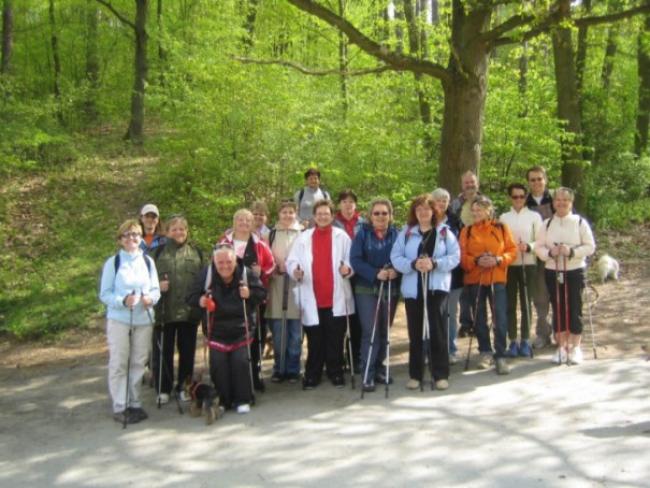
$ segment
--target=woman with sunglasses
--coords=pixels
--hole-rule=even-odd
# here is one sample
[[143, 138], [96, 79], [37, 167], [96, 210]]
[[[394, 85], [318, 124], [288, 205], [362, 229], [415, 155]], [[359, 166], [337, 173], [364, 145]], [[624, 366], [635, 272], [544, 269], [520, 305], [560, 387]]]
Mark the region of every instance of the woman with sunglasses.
[[109, 351], [108, 380], [113, 409], [114, 419], [119, 422], [135, 423], [145, 420], [148, 416], [142, 408], [140, 398], [140, 389], [151, 342], [152, 333], [153, 307], [160, 298], [160, 293], [158, 277], [153, 260], [144, 254], [140, 247], [142, 236], [140, 224], [137, 220], [131, 219], [121, 224], [117, 232], [117, 239], [120, 249], [117, 254], [106, 261], [103, 267], [100, 289], [100, 299], [107, 307], [106, 333]]
[[[508, 267], [506, 284], [508, 335], [510, 342], [506, 355], [512, 358], [519, 357], [532, 357], [532, 350], [530, 342], [530, 327], [532, 300], [535, 294], [535, 286], [537, 279], [536, 257], [534, 251], [536, 238], [542, 223], [540, 214], [526, 207], [527, 190], [523, 184], [514, 183], [508, 186], [508, 194], [511, 200], [511, 209], [500, 216], [499, 221], [509, 227], [513, 235], [517, 248], [516, 258]], [[521, 310], [520, 341], [517, 341], [517, 305], [518, 295]]]
[[[433, 385], [440, 390], [448, 389], [449, 365], [447, 324], [447, 300], [451, 282], [451, 272], [459, 264], [460, 252], [457, 239], [447, 224], [443, 223], [441, 213], [436, 218], [436, 208], [431, 194], [422, 194], [413, 199], [409, 210], [407, 224], [400, 233], [392, 249], [391, 260], [396, 270], [402, 273], [401, 291], [405, 301], [409, 342], [409, 380], [406, 385], [408, 389], [419, 389], [424, 379], [424, 353], [428, 356]], [[429, 350], [425, 352], [423, 339], [425, 308], [428, 319]]]
[[[398, 234], [397, 230], [392, 224], [393, 209], [390, 200], [383, 198], [376, 198], [371, 202], [369, 210], [370, 223], [364, 223], [355, 235], [350, 252], [350, 262], [356, 274], [356, 280], [354, 291], [357, 313], [361, 326], [361, 340], [360, 371], [363, 383], [362, 388], [367, 392], [375, 391], [375, 382], [380, 383], [390, 382], [383, 365], [386, 355], [387, 333], [387, 323], [393, 320], [399, 295], [399, 283], [395, 281], [399, 273], [391, 266], [390, 253]], [[391, 282], [390, 311], [388, 307], [388, 282]], [[373, 340], [373, 328], [375, 328], [374, 341]], [[379, 296], [380, 288], [384, 290]]]
[[[156, 307], [158, 322], [154, 334], [155, 349], [152, 355], [152, 372], [161, 405], [167, 403], [172, 389], [174, 377], [174, 342], [178, 349], [179, 355], [176, 394], [184, 398], [183, 386], [187, 378], [191, 379], [194, 367], [198, 323], [201, 318], [200, 312], [187, 304], [185, 298], [191, 286], [204, 265], [203, 255], [199, 248], [188, 241], [189, 232], [187, 220], [182, 216], [177, 215], [171, 217], [167, 223], [167, 242], [155, 250], [153, 254], [160, 279], [161, 298]], [[159, 345], [162, 337], [163, 364], [161, 369]]]

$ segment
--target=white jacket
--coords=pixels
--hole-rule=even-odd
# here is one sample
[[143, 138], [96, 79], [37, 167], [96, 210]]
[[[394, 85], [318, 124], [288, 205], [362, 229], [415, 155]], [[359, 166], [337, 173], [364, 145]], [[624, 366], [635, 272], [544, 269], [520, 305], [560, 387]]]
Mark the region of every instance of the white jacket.
[[[542, 220], [540, 214], [525, 207], [523, 207], [518, 213], [513, 208], [500, 216], [499, 221], [507, 225], [511, 230], [515, 243], [518, 244], [521, 242], [525, 243], [530, 247], [530, 252], [524, 253], [524, 265], [536, 265], [535, 248], [536, 239], [542, 224]], [[518, 250], [516, 259], [509, 266], [522, 266], [522, 253]]]
[[[586, 267], [585, 258], [595, 253], [595, 244], [591, 228], [583, 218], [576, 214], [570, 214], [564, 217], [554, 215], [549, 219], [545, 220], [537, 237], [536, 248], [536, 253], [539, 258], [544, 261], [546, 269], [556, 270], [555, 258], [550, 256], [549, 251], [556, 244], [566, 244], [573, 250], [573, 256], [569, 258], [566, 264], [567, 271]], [[564, 266], [563, 257], [559, 258], [560, 272]]]
[[[295, 299], [301, 309], [302, 323], [305, 327], [319, 325], [318, 312], [314, 290], [312, 270], [313, 259], [319, 257], [312, 254], [312, 237], [314, 232], [313, 228], [303, 232], [294, 241], [286, 261], [287, 271], [292, 276], [299, 265], [304, 274], [299, 286], [293, 290]], [[353, 294], [349, 279], [352, 274], [345, 278], [341, 276], [339, 269], [341, 262], [350, 267], [350, 255], [351, 241], [346, 232], [333, 226], [332, 231], [332, 260], [334, 281], [333, 302], [333, 316], [342, 316], [355, 313]]]

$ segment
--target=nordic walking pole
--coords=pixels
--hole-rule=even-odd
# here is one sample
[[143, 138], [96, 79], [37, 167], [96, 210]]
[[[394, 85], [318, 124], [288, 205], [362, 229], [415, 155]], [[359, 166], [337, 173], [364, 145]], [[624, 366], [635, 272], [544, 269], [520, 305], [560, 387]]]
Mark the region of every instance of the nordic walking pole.
[[[555, 326], [557, 330], [557, 334], [559, 338], [558, 342], [559, 346], [559, 351], [558, 364], [562, 364], [562, 354], [563, 344], [561, 338], [562, 332], [561, 334], [562, 329], [561, 324], [562, 320], [562, 314], [560, 296], [560, 283], [565, 279], [561, 273], [559, 263], [559, 254], [554, 257], [555, 264], [556, 276], [556, 295], [555, 299], [556, 303], [556, 322]], [[568, 357], [568, 350], [567, 355]]]
[[[344, 290], [345, 311], [346, 315], [346, 335], [348, 347], [350, 372], [350, 376], [351, 388], [354, 390], [355, 386], [354, 363], [352, 346], [352, 342], [350, 330], [350, 318], [349, 314], [347, 296], [345, 293], [345, 287]], [[345, 263], [341, 260], [340, 264], [342, 267]]]
[[[255, 405], [255, 397], [253, 381], [253, 374], [251, 354], [250, 333], [249, 326], [249, 322], [247, 308], [247, 299], [242, 298], [245, 332], [245, 339], [247, 350], [247, 356], [249, 373], [251, 396], [251, 404]], [[248, 282], [246, 269], [245, 265], [242, 266], [243, 270], [242, 279], [240, 286], [248, 286]]]
[[[265, 386], [263, 378], [263, 367], [262, 360], [264, 343], [262, 335], [262, 321], [259, 304], [256, 309], [255, 320], [256, 318], [257, 328], [256, 332], [257, 338], [258, 360], [256, 367], [258, 374], [260, 386], [260, 390], [263, 394], [265, 391]], [[255, 266], [259, 263], [255, 262], [250, 266]]]
[[387, 330], [386, 331], [386, 369], [385, 392], [385, 398], [388, 398], [389, 394], [390, 372], [390, 340], [391, 318], [391, 283], [392, 281], [389, 277], [388, 282], [387, 292], [386, 323]]
[[[125, 404], [123, 414], [123, 423], [122, 428], [126, 430], [127, 422], [128, 411], [130, 400], [130, 389], [129, 385], [130, 375], [130, 367], [132, 343], [133, 321], [133, 306], [129, 306], [129, 323], [128, 346], [127, 364], [126, 373], [126, 387]], [[135, 290], [134, 289], [130, 295], [135, 296]]]
[[565, 309], [565, 327], [567, 350], [567, 365], [570, 365], [569, 355], [570, 343], [570, 312], [568, 283], [567, 268], [567, 256], [563, 256], [564, 293]]
[[[483, 270], [481, 270], [479, 277], [479, 283], [477, 289], [477, 291], [474, 308], [474, 320], [476, 321], [477, 314], [478, 312], [479, 300], [482, 287], [482, 282]], [[470, 334], [469, 339], [467, 354], [465, 362], [464, 371], [466, 371], [469, 369], [469, 365], [470, 359], [473, 336], [474, 335]]]
[[361, 399], [365, 398], [364, 397], [364, 387], [367, 383], [370, 363], [372, 358], [372, 353], [376, 330], [383, 291], [384, 281], [381, 281], [377, 301], [374, 318], [369, 347], [362, 383], [361, 392]]
[[[530, 331], [532, 317], [531, 316], [530, 311], [528, 294], [527, 285], [527, 280], [525, 268], [525, 252], [521, 251], [522, 266], [521, 267], [522, 279], [524, 296], [523, 311], [525, 314], [529, 329]], [[532, 356], [532, 346], [531, 349], [531, 358]]]
[[[158, 392], [157, 403], [157, 408], [160, 409], [161, 407], [161, 394], [162, 384], [163, 364], [164, 356], [163, 352], [164, 342], [164, 325], [165, 327], [164, 318], [165, 313], [164, 308], [164, 297], [161, 297], [161, 316], [160, 341], [158, 342], [159, 352]], [[167, 281], [167, 275], [162, 276], [164, 281]], [[153, 324], [154, 328], [155, 331], [155, 324]], [[151, 319], [150, 313], [149, 315], [150, 319]], [[149, 313], [148, 308], [147, 311]], [[141, 292], [142, 295], [142, 289]]]
[[[301, 292], [302, 280], [300, 278], [298, 286], [298, 305], [299, 317], [301, 337], [300, 346], [300, 354], [301, 362], [303, 357], [302, 350], [304, 342], [304, 328], [302, 322], [302, 303]], [[300, 265], [297, 265], [296, 270], [301, 271]], [[301, 366], [301, 370], [303, 370], [302, 365]], [[305, 369], [306, 371], [306, 364]]]
[[281, 336], [280, 339], [281, 346], [280, 357], [280, 375], [286, 375], [286, 352], [287, 330], [287, 321], [288, 301], [289, 285], [290, 281], [288, 275], [285, 271], [283, 274], [283, 285], [282, 308]]
[[427, 295], [429, 276], [429, 272], [421, 272], [423, 300], [423, 328], [422, 345], [423, 349], [422, 354], [422, 377], [420, 383], [420, 391], [424, 391], [424, 386], [423, 386], [425, 374], [425, 368], [427, 360], [431, 371], [431, 387], [433, 390], [433, 367], [431, 354], [430, 337], [428, 311], [428, 299]]

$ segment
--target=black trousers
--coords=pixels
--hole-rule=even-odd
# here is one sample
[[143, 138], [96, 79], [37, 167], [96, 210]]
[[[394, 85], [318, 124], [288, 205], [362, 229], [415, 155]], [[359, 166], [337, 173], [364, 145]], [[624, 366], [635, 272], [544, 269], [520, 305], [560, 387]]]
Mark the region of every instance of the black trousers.
[[315, 326], [305, 326], [304, 330], [307, 337], [307, 356], [305, 368], [305, 378], [319, 382], [321, 377], [324, 364], [327, 370], [327, 375], [330, 379], [343, 374], [344, 357], [343, 352], [343, 345], [346, 328], [346, 316], [334, 317], [331, 308], [318, 308], [319, 324]]
[[555, 332], [565, 332], [567, 327], [565, 321], [566, 314], [565, 285], [567, 288], [568, 294], [569, 316], [569, 327], [570, 333], [578, 335], [582, 333], [583, 329], [582, 312], [582, 291], [584, 288], [584, 270], [580, 269], [572, 270], [567, 272], [563, 283], [558, 283], [557, 277], [559, 273], [553, 270], [545, 269], [545, 280], [551, 303], [553, 314], [553, 328]]
[[219, 395], [221, 405], [228, 409], [236, 407], [242, 404], [250, 404], [252, 400], [249, 366], [247, 353], [247, 349], [245, 346], [230, 352], [221, 352], [210, 348], [210, 372], [211, 378]]
[[[447, 321], [447, 303], [448, 293], [441, 290], [427, 291], [427, 309], [429, 322], [430, 348], [432, 375], [434, 380], [447, 379], [449, 375], [449, 363]], [[405, 299], [405, 305], [409, 342], [409, 375], [411, 379], [423, 380], [423, 373], [422, 369], [423, 361], [423, 300], [420, 292], [417, 299]]]
[[261, 374], [261, 357], [265, 344], [265, 340], [267, 332], [266, 319], [264, 318], [265, 310], [265, 305], [260, 305], [257, 309], [254, 316], [255, 320], [255, 329], [252, 331], [253, 335], [253, 342], [251, 345], [251, 350], [253, 373], [253, 378], [255, 389], [260, 390], [263, 388]]
[[[172, 389], [174, 381], [174, 349], [176, 344], [179, 354], [179, 362], [176, 386], [178, 391], [182, 390], [185, 380], [193, 375], [198, 325], [185, 322], [172, 322], [160, 327], [154, 327], [152, 350], [152, 371], [156, 391], [169, 394]], [[159, 346], [163, 335], [163, 354], [162, 381], [159, 389], [160, 365], [160, 351]]]

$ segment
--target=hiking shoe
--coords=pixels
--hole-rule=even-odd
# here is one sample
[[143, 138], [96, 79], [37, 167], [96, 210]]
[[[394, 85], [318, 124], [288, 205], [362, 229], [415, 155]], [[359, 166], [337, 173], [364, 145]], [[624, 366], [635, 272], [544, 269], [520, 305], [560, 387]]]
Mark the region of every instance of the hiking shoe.
[[537, 349], [541, 349], [551, 344], [550, 338], [548, 337], [541, 336], [537, 336], [534, 342], [533, 343], [533, 348]]
[[420, 381], [416, 379], [411, 379], [413, 378], [409, 379], [406, 385], [406, 388], [410, 390], [416, 390], [420, 388]]
[[126, 423], [137, 423], [144, 420], [148, 419], [148, 414], [142, 408], [138, 407], [131, 407], [127, 409], [127, 416], [129, 419]]
[[274, 383], [281, 383], [284, 379], [283, 375], [278, 372], [274, 372], [271, 377], [271, 382]]
[[493, 362], [493, 358], [492, 353], [488, 352], [482, 352], [480, 354], [477, 366], [478, 369], [485, 370], [490, 368]]
[[[113, 414], [113, 420], [119, 423], [124, 423], [125, 411], [120, 411], [122, 412], [114, 412]], [[126, 413], [126, 422], [127, 424], [131, 423], [129, 417], [128, 410]]]
[[374, 392], [376, 389], [375, 383], [374, 382], [370, 382], [368, 383], [364, 383], [362, 386], [363, 391], [366, 392]]
[[345, 381], [343, 375], [335, 375], [331, 380], [332, 385], [339, 389], [344, 387], [345, 385]]
[[293, 384], [297, 383], [300, 378], [300, 375], [297, 373], [290, 373], [286, 375], [286, 378], [289, 384]]
[[519, 351], [519, 356], [521, 357], [532, 358], [533, 356], [533, 351], [528, 341], [524, 340], [520, 342]]
[[158, 396], [157, 401], [158, 403], [162, 405], [169, 403], [170, 399], [170, 395], [167, 393], [162, 393]]
[[246, 414], [250, 412], [250, 405], [246, 403], [247, 404], [241, 404], [237, 406], [236, 410], [238, 414]]
[[[375, 382], [381, 384], [386, 384], [387, 377], [386, 377], [385, 373], [381, 372], [375, 374]], [[388, 380], [388, 384], [392, 384], [393, 382], [393, 378], [389, 376]]]
[[318, 382], [315, 380], [311, 378], [306, 377], [304, 378], [303, 379], [303, 390], [312, 390], [316, 387], [318, 386]]
[[552, 357], [551, 362], [555, 364], [562, 364], [566, 362], [567, 358], [567, 356], [566, 349], [562, 348], [563, 347], [558, 347]]
[[505, 358], [501, 357], [496, 359], [496, 373], [499, 375], [506, 375], [510, 373], [510, 368], [508, 364], [507, 363]]
[[505, 354], [507, 357], [514, 358], [520, 355], [519, 344], [515, 341], [511, 341], [511, 342]]
[[575, 346], [571, 351], [569, 355], [569, 363], [574, 365], [578, 365], [582, 363], [584, 359], [582, 351], [580, 347], [581, 346]]
[[449, 354], [449, 364], [452, 365], [457, 364], [460, 360], [460, 359], [457, 353], [453, 353]]
[[435, 388], [438, 390], [445, 390], [449, 388], [449, 383], [447, 379], [440, 379], [435, 381]]

